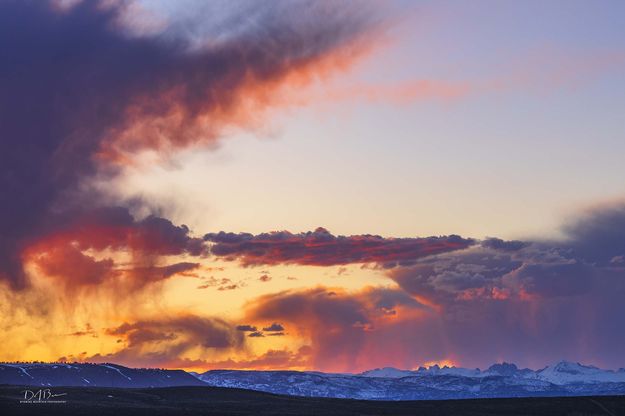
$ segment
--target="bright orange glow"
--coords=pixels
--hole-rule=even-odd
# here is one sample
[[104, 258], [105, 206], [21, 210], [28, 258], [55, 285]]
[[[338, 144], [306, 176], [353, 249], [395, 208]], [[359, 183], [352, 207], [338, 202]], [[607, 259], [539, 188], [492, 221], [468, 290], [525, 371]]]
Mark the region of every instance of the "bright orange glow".
[[423, 367], [428, 368], [435, 366], [444, 367], [453, 367], [457, 365], [453, 362], [454, 361], [447, 359], [443, 359], [445, 360], [440, 360], [430, 361], [426, 362], [419, 366], [414, 368], [415, 370], [419, 367]]

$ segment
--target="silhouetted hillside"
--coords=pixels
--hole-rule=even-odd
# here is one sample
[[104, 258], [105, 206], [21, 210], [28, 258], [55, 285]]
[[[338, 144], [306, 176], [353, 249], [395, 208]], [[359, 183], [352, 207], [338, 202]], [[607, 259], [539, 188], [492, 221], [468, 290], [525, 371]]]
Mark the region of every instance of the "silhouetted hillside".
[[322, 415], [326, 416], [339, 415], [417, 415], [421, 416], [438, 415], [468, 415], [472, 416], [505, 415], [543, 415], [547, 416], [614, 415], [625, 415], [625, 397], [603, 396], [599, 397], [533, 398], [426, 401], [399, 401], [395, 402], [340, 399], [310, 398], [276, 395], [246, 390], [210, 387], [181, 387], [137, 389], [68, 387], [51, 389], [54, 394], [65, 394], [54, 399], [63, 399], [65, 403], [22, 404], [24, 387], [15, 386], [0, 386], [0, 407], [3, 415], [59, 415], [68, 416], [88, 414], [92, 416], [121, 415], [240, 415]]

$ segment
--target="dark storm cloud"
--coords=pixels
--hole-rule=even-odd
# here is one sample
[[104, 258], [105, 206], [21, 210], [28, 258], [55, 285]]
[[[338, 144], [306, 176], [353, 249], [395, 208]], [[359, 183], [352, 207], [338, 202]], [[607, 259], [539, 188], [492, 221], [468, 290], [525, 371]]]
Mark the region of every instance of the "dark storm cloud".
[[122, 270], [140, 285], [167, 279], [178, 274], [184, 275], [186, 273], [197, 269], [201, 265], [198, 263], [184, 262], [180, 262], [164, 266], [156, 266], [156, 265], [144, 267], [135, 267], [130, 269]]
[[189, 228], [184, 225], [177, 226], [167, 219], [151, 216], [141, 220], [137, 220], [130, 214], [126, 208], [116, 207], [95, 208], [71, 218], [67, 218], [63, 221], [64, 227], [48, 234], [41, 235], [38, 240], [31, 244], [35, 247], [39, 244], [53, 244], [57, 245], [70, 242], [81, 250], [93, 249], [98, 251], [106, 249], [125, 250], [144, 255], [173, 255], [188, 254], [194, 256], [199, 256], [207, 254], [207, 250], [201, 238], [191, 238]]
[[514, 244], [514, 248], [504, 242], [482, 244], [462, 251], [443, 254], [420, 260], [415, 266], [391, 270], [388, 275], [410, 294], [434, 305], [441, 312], [437, 318], [437, 330], [444, 335], [445, 346], [450, 356], [455, 356], [472, 365], [485, 363], [494, 356], [536, 367], [564, 358], [580, 361], [590, 361], [608, 366], [624, 366], [619, 352], [625, 348], [625, 325], [620, 317], [625, 315], [625, 267], [617, 260], [625, 247], [625, 204], [614, 204], [601, 207], [588, 212], [563, 230], [568, 238], [560, 241], [537, 241]]
[[[55, 2], [28, 0], [5, 0], [0, 3], [0, 144], [0, 193], [3, 197], [0, 218], [0, 276], [19, 288], [26, 283], [21, 252], [42, 235], [63, 229], [66, 220], [107, 202], [86, 193], [80, 185], [92, 175], [114, 175], [120, 165], [131, 163], [136, 152], [146, 148], [168, 153], [177, 148], [197, 144], [214, 144], [223, 124], [246, 124], [270, 101], [271, 91], [287, 79], [310, 76], [328, 69], [335, 60], [345, 64], [367, 45], [367, 32], [377, 24], [364, 9], [352, 13], [338, 4], [297, 2], [250, 3], [228, 15], [228, 21], [214, 25], [212, 32], [224, 32], [202, 45], [187, 39], [172, 27], [159, 34], [139, 35], [121, 27], [128, 3], [85, 1], [63, 10], [54, 6]], [[93, 280], [100, 279], [101, 272], [92, 270]], [[153, 217], [148, 221], [156, 224], [164, 220]], [[199, 247], [188, 254], [198, 254]]]
[[570, 239], [568, 246], [587, 261], [599, 265], [606, 265], [625, 255], [625, 203], [612, 203], [590, 210], [576, 220], [569, 223], [564, 227], [564, 232]]
[[546, 297], [582, 295], [592, 290], [595, 278], [593, 274], [597, 272], [592, 266], [576, 261], [558, 264], [527, 264], [514, 272], [513, 278], [526, 293], [532, 295], [534, 294]]
[[507, 241], [497, 238], [488, 238], [480, 243], [481, 245], [488, 248], [497, 249], [505, 251], [514, 251], [519, 250], [527, 246], [529, 244], [526, 242], [515, 240]]
[[263, 327], [263, 331], [268, 332], [280, 332], [284, 331], [284, 327], [280, 324], [275, 322], [273, 323], [267, 327]]
[[404, 264], [410, 264], [417, 259], [431, 255], [466, 248], [473, 244], [475, 240], [462, 238], [454, 235], [442, 237], [410, 238], [386, 238], [375, 235], [336, 236], [321, 227], [314, 231], [296, 234], [285, 231], [254, 235], [247, 233], [236, 234], [223, 232], [206, 234], [204, 239], [211, 243], [211, 254], [230, 260], [238, 260], [245, 265], [263, 265], [292, 264], [326, 266], [360, 263], [376, 263], [385, 268], [390, 268]]
[[235, 328], [239, 331], [250, 332], [255, 332], [257, 331], [257, 327], [255, 326], [249, 325], [245, 324], [247, 325], [239, 325]]

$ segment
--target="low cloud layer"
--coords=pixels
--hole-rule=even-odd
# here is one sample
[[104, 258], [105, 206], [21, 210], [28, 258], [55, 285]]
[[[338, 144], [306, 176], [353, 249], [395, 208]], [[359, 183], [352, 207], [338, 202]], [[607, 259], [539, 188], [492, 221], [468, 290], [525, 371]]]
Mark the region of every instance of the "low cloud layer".
[[292, 264], [322, 266], [342, 265], [358, 263], [374, 263], [384, 268], [413, 264], [417, 259], [431, 255], [465, 248], [473, 244], [474, 240], [455, 236], [416, 238], [386, 238], [375, 235], [336, 236], [321, 227], [314, 231], [296, 234], [286, 231], [258, 234], [221, 232], [205, 234], [204, 239], [211, 244], [211, 254], [230, 261], [239, 260], [244, 266], [261, 265]]

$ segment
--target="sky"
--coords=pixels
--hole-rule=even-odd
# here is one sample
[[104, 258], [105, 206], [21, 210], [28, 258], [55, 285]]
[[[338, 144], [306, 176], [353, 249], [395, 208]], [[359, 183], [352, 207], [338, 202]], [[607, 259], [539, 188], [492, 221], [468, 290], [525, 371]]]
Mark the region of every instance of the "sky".
[[0, 360], [113, 362], [128, 366], [179, 368], [197, 371], [216, 368], [312, 370], [354, 372], [386, 366], [410, 369], [435, 363], [480, 368], [503, 360], [536, 369], [563, 359], [612, 368], [625, 367], [625, 305], [625, 163], [625, 30], [620, 22], [625, 6], [619, 1], [391, 1], [387, 2], [223, 1], [105, 0], [4, 1], [0, 2], [0, 135]]

